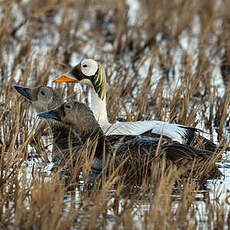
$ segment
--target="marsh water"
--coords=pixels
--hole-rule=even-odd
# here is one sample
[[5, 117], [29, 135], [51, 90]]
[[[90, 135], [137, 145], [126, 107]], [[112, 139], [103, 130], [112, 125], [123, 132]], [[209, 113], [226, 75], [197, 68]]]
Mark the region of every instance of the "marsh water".
[[[3, 43], [4, 51], [1, 56], [7, 64], [5, 68], [8, 75], [10, 84], [10, 76], [14, 73], [14, 77], [13, 81], [19, 84], [22, 78], [23, 72], [26, 68], [14, 68], [15, 63], [19, 62], [16, 58], [21, 48], [21, 43], [26, 42], [30, 45], [30, 56], [25, 56], [24, 65], [30, 62], [31, 67], [36, 66], [38, 72], [48, 65], [51, 65], [49, 75], [43, 82], [49, 86], [58, 87], [52, 82], [54, 78], [68, 68], [60, 68], [62, 64], [55, 60], [51, 60], [47, 64], [47, 58], [56, 46], [58, 47], [62, 37], [66, 35], [66, 43], [60, 47], [60, 56], [65, 54], [65, 48], [71, 54], [69, 57], [69, 67], [78, 63], [85, 57], [89, 57], [101, 59], [106, 58], [103, 62], [105, 68], [115, 65], [122, 66], [127, 72], [132, 66], [132, 61], [135, 54], [130, 51], [125, 52], [120, 59], [119, 54], [115, 63], [112, 54], [114, 50], [113, 48], [116, 44], [111, 43], [109, 35], [101, 34], [94, 36], [95, 31], [91, 32], [92, 27], [97, 27], [96, 13], [91, 10], [87, 17], [83, 18], [79, 26], [79, 12], [74, 9], [63, 7], [40, 17], [39, 14], [34, 16], [35, 20], [27, 21], [22, 10], [16, 2], [11, 4], [14, 13], [13, 22], [15, 29], [15, 39], [11, 39], [7, 42]], [[198, 64], [197, 59], [199, 52], [199, 35], [202, 29], [200, 23], [199, 15], [195, 15], [193, 19], [190, 34], [187, 30], [182, 31], [177, 46], [170, 50], [172, 59], [172, 67], [168, 72], [167, 77], [158, 64], [159, 60], [156, 57], [154, 66], [152, 63], [152, 51], [147, 48], [145, 54], [139, 63], [136, 73], [131, 71], [130, 76], [138, 75], [138, 83], [140, 87], [144, 81], [151, 66], [152, 73], [151, 78], [152, 92], [155, 92], [160, 82], [163, 78], [167, 78], [162, 84], [163, 90], [163, 96], [168, 100], [172, 99], [174, 91], [182, 87], [183, 77], [181, 73], [183, 63], [184, 53], [189, 54], [192, 68], [191, 72], [196, 72]], [[228, 217], [230, 200], [228, 198], [230, 191], [230, 152], [226, 152], [223, 156], [221, 161], [217, 163], [219, 168], [223, 174], [223, 178], [207, 181], [205, 188], [197, 191], [193, 206], [197, 208], [196, 219], [199, 221], [198, 228], [203, 229], [207, 229], [205, 222], [208, 214], [206, 209], [207, 199], [212, 203], [219, 202], [225, 204], [225, 208], [226, 220]], [[219, 98], [223, 97], [226, 89], [221, 75], [220, 66], [220, 62], [225, 49], [220, 50], [214, 54], [214, 50], [217, 50], [217, 36], [221, 32], [221, 20], [216, 20], [214, 26], [217, 32], [217, 35], [207, 35], [210, 42], [209, 49], [206, 50], [206, 55], [210, 57], [213, 67], [211, 75], [211, 90], [215, 91], [215, 95]], [[36, 155], [36, 151], [28, 144], [28, 150], [31, 154], [30, 160], [25, 161], [23, 169], [27, 171], [27, 182], [37, 177], [45, 176], [47, 182], [51, 174], [52, 164], [50, 157], [50, 163], [41, 161]], [[155, 195], [151, 193], [143, 193], [143, 200], [130, 201], [132, 208], [132, 214], [136, 223], [136, 228], [142, 228], [141, 222], [145, 216], [145, 212], [150, 210], [152, 205], [148, 200]], [[209, 117], [209, 110], [205, 111], [198, 111], [196, 117], [197, 123], [197, 127], [207, 132], [202, 135], [211, 140], [218, 144], [218, 129], [212, 124], [212, 132], [205, 127], [205, 121], [202, 116]], [[128, 27], [130, 28], [136, 25], [139, 18], [140, 2], [136, 1], [124, 1], [127, 7]], [[68, 191], [65, 196], [66, 209], [70, 208], [74, 203], [77, 210], [84, 202], [84, 197], [81, 196], [81, 185], [74, 191]], [[116, 214], [113, 209], [108, 209], [106, 217], [109, 223], [105, 228], [112, 229], [116, 223], [117, 218], [123, 209], [124, 203], [129, 202], [128, 196], [133, 194], [124, 194], [124, 199], [120, 199]], [[162, 56], [168, 52], [168, 41], [163, 34], [159, 33], [156, 38]], [[113, 67], [108, 69], [107, 73], [110, 77], [107, 89], [108, 93], [111, 86], [120, 73]], [[71, 17], [71, 22], [77, 30], [71, 30], [65, 31], [65, 24], [63, 24], [63, 15], [68, 13]], [[76, 84], [72, 87], [77, 94], [77, 98], [87, 103], [87, 100], [82, 93], [86, 88]], [[118, 115], [122, 117], [132, 110], [132, 106], [135, 101], [131, 99], [126, 102], [126, 108], [122, 107]], [[35, 128], [39, 120], [30, 109], [28, 117], [31, 130]], [[32, 71], [27, 77], [27, 86], [31, 85], [35, 86], [37, 78], [35, 80], [36, 71]], [[173, 208], [177, 208], [183, 198], [175, 193], [173, 196]], [[108, 11], [107, 20], [107, 24], [99, 26], [107, 26], [109, 31], [114, 29], [113, 25], [110, 21], [112, 12]], [[82, 46], [75, 48], [73, 43], [68, 43], [68, 39], [74, 34], [77, 35], [77, 44]], [[230, 141], [230, 134], [226, 126], [222, 135], [225, 140]], [[4, 18], [6, 8], [0, 5], [0, 19]], [[199, 106], [200, 102], [199, 97], [193, 98]], [[67, 87], [65, 84], [65, 96], [68, 96]], [[0, 102], [4, 104], [5, 97], [3, 95]], [[134, 89], [133, 94], [138, 93], [138, 87]], [[26, 4], [31, 1], [22, 1], [22, 5]], [[166, 113], [165, 120], [169, 119], [169, 114]], [[115, 194], [115, 190], [110, 190], [111, 194]], [[161, 194], [163, 200], [167, 195]], [[110, 202], [113, 203], [115, 198], [113, 197]], [[45, 140], [45, 142], [49, 144], [50, 140]], [[50, 145], [47, 151], [50, 151], [51, 147]], [[153, 119], [155, 115], [151, 112]], [[202, 104], [199, 108], [203, 109]]]

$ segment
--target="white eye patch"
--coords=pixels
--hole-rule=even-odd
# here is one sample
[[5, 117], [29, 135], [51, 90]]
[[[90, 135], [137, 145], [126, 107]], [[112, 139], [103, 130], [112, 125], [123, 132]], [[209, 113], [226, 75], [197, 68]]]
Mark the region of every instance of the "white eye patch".
[[86, 76], [91, 76], [95, 75], [98, 69], [98, 64], [95, 60], [91, 59], [84, 59], [81, 63], [81, 69], [82, 73]]

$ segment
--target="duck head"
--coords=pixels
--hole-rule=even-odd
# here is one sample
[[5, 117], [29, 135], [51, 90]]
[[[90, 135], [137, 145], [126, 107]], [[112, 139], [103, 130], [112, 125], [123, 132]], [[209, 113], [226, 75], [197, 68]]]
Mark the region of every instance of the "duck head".
[[14, 86], [14, 87], [17, 91], [19, 93], [27, 99], [32, 105], [36, 112], [43, 112], [54, 108], [58, 106], [63, 103], [62, 97], [52, 88], [47, 86], [41, 86], [30, 88], [28, 88], [20, 86]]
[[54, 80], [54, 82], [68, 82], [85, 84], [93, 88], [101, 100], [105, 100], [106, 90], [106, 77], [104, 67], [99, 63], [92, 59], [85, 59], [82, 61], [74, 67], [73, 67], [71, 71], [64, 74]]
[[70, 101], [64, 103], [60, 106], [52, 110], [45, 112], [39, 113], [38, 116], [44, 118], [48, 119], [52, 119], [63, 123], [73, 128], [76, 132], [83, 140], [89, 137], [94, 137], [96, 134], [103, 135], [103, 133], [91, 110], [90, 111], [89, 107], [84, 104], [74, 100], [70, 100]]

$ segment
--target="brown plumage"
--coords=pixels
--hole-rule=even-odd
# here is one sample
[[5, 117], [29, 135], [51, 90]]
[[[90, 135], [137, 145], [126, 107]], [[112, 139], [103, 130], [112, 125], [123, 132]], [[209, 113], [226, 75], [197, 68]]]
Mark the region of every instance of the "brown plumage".
[[[184, 166], [184, 169], [193, 167], [193, 161], [201, 162], [207, 160], [212, 154], [212, 152], [195, 149], [187, 145], [185, 145], [165, 139], [141, 136], [132, 137], [126, 136], [120, 136], [120, 140], [115, 136], [105, 136], [101, 128], [95, 118], [92, 111], [84, 104], [73, 100], [63, 104], [59, 107], [50, 111], [38, 114], [38, 116], [48, 119], [53, 119], [62, 122], [66, 125], [70, 126], [79, 136], [83, 144], [89, 139], [93, 139], [98, 138], [98, 141], [95, 153], [95, 161], [92, 165], [92, 168], [102, 169], [102, 160], [104, 151], [106, 152], [106, 156], [110, 159], [110, 170], [112, 167], [116, 168], [122, 164], [124, 166], [121, 167], [128, 177], [138, 179], [142, 178], [144, 172], [151, 173], [151, 168], [156, 159], [165, 157], [168, 164], [174, 163], [178, 166]], [[215, 166], [214, 171], [219, 175], [221, 174]]]

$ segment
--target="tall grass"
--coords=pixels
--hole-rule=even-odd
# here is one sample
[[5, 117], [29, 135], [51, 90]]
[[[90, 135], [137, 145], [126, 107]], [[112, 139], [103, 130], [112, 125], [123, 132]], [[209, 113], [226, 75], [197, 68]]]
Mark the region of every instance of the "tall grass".
[[[221, 141], [228, 115], [229, 100], [228, 91], [229, 82], [228, 72], [223, 72], [226, 94], [219, 90], [219, 86], [215, 85], [216, 69], [226, 70], [229, 66], [229, 2], [213, 0], [193, 1], [159, 1], [151, 0], [139, 1], [139, 8], [135, 23], [131, 23], [129, 14], [130, 6], [126, 1], [74, 1], [70, 0], [24, 1], [11, 0], [0, 2], [0, 84], [1, 88], [0, 103], [0, 125], [1, 129], [0, 150], [0, 229], [110, 229], [223, 229], [229, 227], [229, 203], [227, 194], [222, 194], [217, 188], [213, 191], [209, 191], [210, 186], [206, 187], [209, 172], [221, 156], [222, 152], [208, 162], [202, 163], [199, 168], [194, 170], [196, 181], [193, 173], [186, 178], [181, 177], [184, 169], [173, 166], [166, 167], [165, 161], [156, 161], [153, 167], [152, 174], [148, 181], [144, 177], [141, 186], [128, 186], [118, 168], [110, 175], [103, 174], [102, 181], [98, 180], [95, 186], [90, 189], [81, 183], [88, 180], [91, 159], [86, 146], [76, 165], [70, 167], [71, 178], [66, 182], [64, 177], [60, 179], [60, 171], [52, 172], [48, 169], [50, 152], [50, 138], [49, 131], [43, 132], [35, 130], [44, 130], [44, 126], [31, 111], [29, 104], [12, 89], [13, 84], [32, 86], [47, 84], [58, 89], [66, 97], [77, 97], [87, 102], [86, 93], [80, 91], [77, 85], [57, 85], [51, 82], [55, 76], [65, 71], [85, 57], [95, 58], [105, 66], [108, 83], [107, 106], [109, 119], [113, 123], [118, 117], [128, 120], [158, 119], [193, 126], [199, 125], [212, 135], [214, 118], [219, 127], [219, 141]], [[83, 166], [80, 180], [76, 180]]]

